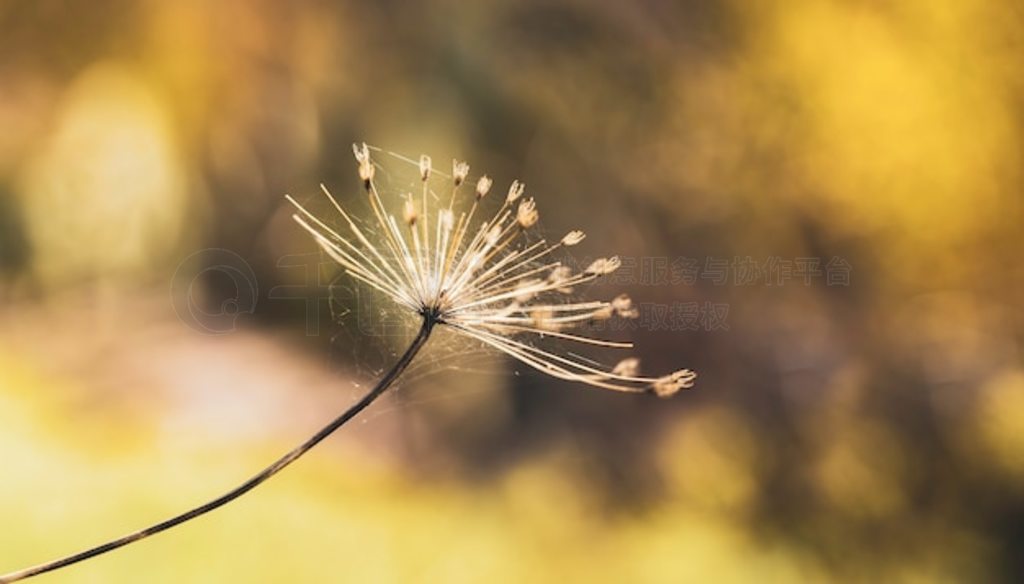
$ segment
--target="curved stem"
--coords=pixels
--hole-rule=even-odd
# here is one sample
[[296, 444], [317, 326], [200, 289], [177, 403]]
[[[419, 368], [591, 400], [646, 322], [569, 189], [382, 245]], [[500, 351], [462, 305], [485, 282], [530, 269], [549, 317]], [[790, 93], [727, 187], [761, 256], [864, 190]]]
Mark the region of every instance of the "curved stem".
[[211, 501], [161, 522], [75, 554], [5, 575], [0, 576], [0, 584], [7, 584], [65, 567], [106, 553], [146, 538], [196, 518], [229, 503], [263, 483], [299, 458], [367, 407], [388, 389], [411, 362], [426, 342], [434, 324], [434, 319], [427, 314], [415, 339], [395, 364], [380, 380], [376, 386], [351, 407], [303, 443], [240, 485]]

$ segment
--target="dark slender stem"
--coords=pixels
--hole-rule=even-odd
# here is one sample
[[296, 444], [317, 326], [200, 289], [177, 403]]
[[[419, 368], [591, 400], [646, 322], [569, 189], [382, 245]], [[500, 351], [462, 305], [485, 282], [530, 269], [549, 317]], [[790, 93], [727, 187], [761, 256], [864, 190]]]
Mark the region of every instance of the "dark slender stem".
[[411, 362], [426, 342], [434, 324], [434, 317], [425, 314], [422, 327], [413, 342], [395, 364], [362, 399], [324, 427], [309, 439], [240, 485], [217, 498], [183, 513], [146, 528], [72, 555], [5, 575], [0, 576], [0, 584], [7, 584], [68, 566], [81, 561], [98, 556], [151, 536], [196, 518], [229, 503], [263, 483], [299, 458], [367, 407], [388, 389]]

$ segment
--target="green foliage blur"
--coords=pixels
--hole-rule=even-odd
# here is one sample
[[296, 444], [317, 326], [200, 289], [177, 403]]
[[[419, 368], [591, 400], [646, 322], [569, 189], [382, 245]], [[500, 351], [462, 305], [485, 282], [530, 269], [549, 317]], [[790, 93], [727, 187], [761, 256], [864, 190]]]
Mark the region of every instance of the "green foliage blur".
[[[544, 232], [588, 231], [578, 257], [617, 253], [628, 261], [620, 278], [585, 292], [601, 299], [626, 290], [642, 308], [636, 328], [618, 333], [635, 341], [646, 371], [694, 368], [698, 386], [669, 400], [613, 394], [543, 378], [513, 364], [440, 339], [399, 390], [281, 476], [226, 508], [172, 532], [46, 577], [51, 582], [1017, 582], [1024, 574], [1024, 269], [1023, 264], [1024, 12], [1012, 2], [817, 0], [423, 2], [8, 0], [0, 3], [0, 573], [54, 558], [150, 523], [218, 494], [296, 444], [354, 400], [401, 347], [401, 339], [367, 335], [354, 302], [323, 297], [331, 278], [307, 235], [291, 222], [283, 194], [312, 201], [322, 181], [344, 200], [359, 203], [351, 143], [363, 141], [412, 156], [428, 152], [441, 169], [455, 156], [503, 186], [519, 177], [537, 199]], [[180, 316], [182, 266], [191, 261], [185, 296], [211, 316], [238, 302], [236, 284], [197, 250], [229, 250], [249, 267], [259, 286], [257, 302], [215, 335]]]

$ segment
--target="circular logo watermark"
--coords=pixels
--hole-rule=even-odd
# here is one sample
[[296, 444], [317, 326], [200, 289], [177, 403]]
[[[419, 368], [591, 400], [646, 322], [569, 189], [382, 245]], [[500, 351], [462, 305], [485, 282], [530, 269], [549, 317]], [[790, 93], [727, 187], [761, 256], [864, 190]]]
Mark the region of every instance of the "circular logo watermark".
[[[259, 289], [255, 273], [249, 264], [238, 254], [229, 250], [217, 248], [208, 248], [196, 252], [183, 259], [173, 275], [170, 289], [172, 304], [179, 319], [192, 329], [204, 334], [217, 335], [230, 333], [236, 330], [237, 319], [244, 314], [253, 314], [257, 303]], [[226, 278], [231, 283], [232, 291], [223, 298], [211, 298], [208, 283], [214, 277]]]

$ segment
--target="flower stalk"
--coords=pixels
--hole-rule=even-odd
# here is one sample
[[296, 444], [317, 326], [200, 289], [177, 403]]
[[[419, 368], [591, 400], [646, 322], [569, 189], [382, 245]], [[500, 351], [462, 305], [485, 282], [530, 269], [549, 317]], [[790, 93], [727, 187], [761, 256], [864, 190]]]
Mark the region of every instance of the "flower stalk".
[[356, 403], [304, 442], [235, 488], [208, 502], [168, 519], [118, 538], [71, 555], [21, 570], [0, 576], [0, 584], [8, 584], [56, 570], [112, 551], [147, 538], [194, 519], [223, 506], [249, 492], [269, 479], [297, 460], [361, 412], [391, 387], [412, 361], [428, 340], [435, 323], [434, 317], [426, 313], [417, 335], [399, 359], [377, 384]]

